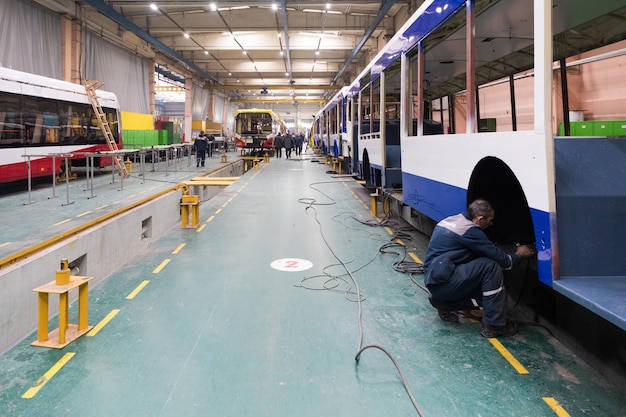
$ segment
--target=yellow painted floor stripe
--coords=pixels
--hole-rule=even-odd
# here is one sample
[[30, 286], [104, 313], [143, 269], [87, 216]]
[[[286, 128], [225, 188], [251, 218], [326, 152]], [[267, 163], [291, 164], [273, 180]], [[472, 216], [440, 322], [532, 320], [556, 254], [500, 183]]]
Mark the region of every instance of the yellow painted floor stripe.
[[221, 209], [217, 209], [215, 212], [215, 214], [219, 214], [220, 213], [222, 209], [220, 208]]
[[184, 243], [180, 244], [172, 253], [173, 254], [177, 254], [183, 249], [186, 244]]
[[40, 378], [36, 383], [23, 394], [22, 398], [28, 399], [33, 398], [44, 385], [65, 365], [75, 354], [74, 352], [68, 352]]
[[544, 397], [543, 399], [557, 415], [559, 417], [570, 417], [569, 413], [566, 412], [553, 397]]
[[91, 337], [95, 336], [101, 329], [120, 312], [120, 309], [114, 309], [102, 320], [87, 333], [86, 336]]
[[170, 261], [170, 259], [166, 259], [152, 272], [155, 274], [159, 273]]
[[195, 231], [198, 233], [199, 233], [206, 227], [206, 223], [204, 224], [203, 224]]
[[227, 200], [229, 202], [231, 202], [233, 199], [233, 197], [232, 197]]
[[136, 194], [131, 194], [133, 195], [130, 195], [126, 198], [129, 199], [130, 199], [136, 196]]
[[105, 204], [105, 205], [97, 207], [96, 210], [98, 210], [108, 207], [108, 204]]
[[387, 232], [389, 235], [393, 235], [394, 234], [392, 230], [388, 227], [384, 227], [384, 228]]
[[419, 263], [423, 263], [419, 257], [418, 256], [411, 252], [409, 252], [409, 256], [416, 262]]
[[213, 215], [209, 217], [206, 222], [207, 222], [207, 223], [212, 221], [213, 220], [215, 216]]
[[91, 211], [87, 211], [85, 212], [84, 212], [76, 216], [77, 217], [81, 217], [86, 215], [90, 213], [91, 213]]
[[525, 367], [495, 338], [489, 338], [489, 340], [492, 344], [513, 367], [521, 374], [529, 374]]
[[0, 247], [2, 247], [10, 244], [12, 242], [5, 242], [1, 244], [0, 243]]
[[228, 202], [225, 202], [222, 206], [222, 208], [225, 208], [228, 204]]
[[125, 298], [129, 300], [130, 300], [134, 298], [149, 282], [149, 280], [144, 280]]
[[65, 220], [58, 222], [52, 225], [57, 226], [63, 224], [70, 221], [72, 219], [65, 219]]
[[401, 245], [404, 246], [406, 246], [401, 239], [396, 239], [396, 242]]

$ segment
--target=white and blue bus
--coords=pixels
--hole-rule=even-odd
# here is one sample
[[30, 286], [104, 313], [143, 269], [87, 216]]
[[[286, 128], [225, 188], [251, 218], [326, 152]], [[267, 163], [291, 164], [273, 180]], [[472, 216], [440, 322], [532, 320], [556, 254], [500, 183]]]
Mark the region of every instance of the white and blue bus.
[[530, 268], [537, 288], [547, 287], [552, 291], [545, 302], [558, 315], [557, 294], [597, 314], [626, 331], [626, 313], [622, 305], [626, 290], [625, 234], [626, 230], [626, 78], [621, 70], [626, 64], [626, 7], [610, 0], [524, 1], [426, 0], [351, 84], [339, 92], [315, 117], [316, 142], [327, 154], [349, 153], [354, 162], [354, 171], [369, 187], [398, 196], [398, 211], [427, 234], [438, 220], [465, 210], [469, 202], [480, 197], [489, 200], [496, 210], [496, 221], [488, 231], [493, 241], [501, 245], [533, 244], [539, 256]]

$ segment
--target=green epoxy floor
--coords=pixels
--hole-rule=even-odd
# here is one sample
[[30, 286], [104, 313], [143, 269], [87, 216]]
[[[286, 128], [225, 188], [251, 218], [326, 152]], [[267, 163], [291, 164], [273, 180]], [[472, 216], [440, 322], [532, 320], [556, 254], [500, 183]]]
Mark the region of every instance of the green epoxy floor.
[[[391, 268], [402, 257], [378, 250], [392, 238], [387, 229], [362, 224], [373, 220], [369, 210], [369, 193], [351, 178], [334, 176], [326, 172], [329, 168], [306, 155], [302, 160], [273, 159], [259, 171], [250, 171], [201, 207], [201, 231], [174, 227], [168, 235], [155, 241], [146, 252], [90, 291], [90, 325], [96, 325], [114, 310], [120, 310], [96, 336], [81, 338], [61, 350], [30, 347], [35, 333], [0, 357], [0, 416], [120, 416], [269, 416], [273, 417], [418, 416], [391, 360], [379, 349], [364, 350], [357, 365], [353, 358], [361, 346], [376, 344], [393, 354], [424, 416], [626, 416], [626, 398], [541, 328], [523, 327], [516, 337], [498, 340], [529, 373], [519, 374], [493, 345], [478, 334], [479, 323], [464, 319], [457, 325], [439, 321], [424, 292], [404, 274]], [[29, 399], [21, 398], [67, 352], [75, 355]], [[311, 261], [312, 268], [302, 271], [280, 271], [269, 266], [273, 261], [288, 259]], [[418, 233], [410, 233], [413, 239], [402, 238], [411, 251], [422, 260], [428, 240]], [[355, 288], [341, 263], [345, 263], [358, 284], [362, 299], [362, 344]], [[543, 398], [554, 398], [568, 414], [557, 414]], [[150, 281], [133, 299], [126, 299], [143, 281]], [[167, 259], [171, 260], [156, 274], [155, 270]]]

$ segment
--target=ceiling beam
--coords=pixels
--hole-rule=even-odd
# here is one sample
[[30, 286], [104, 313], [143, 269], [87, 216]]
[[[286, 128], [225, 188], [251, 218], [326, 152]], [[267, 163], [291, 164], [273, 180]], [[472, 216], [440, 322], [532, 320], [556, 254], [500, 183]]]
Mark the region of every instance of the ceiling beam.
[[338, 86], [322, 85], [205, 85], [205, 89], [212, 90], [252, 90], [256, 89], [263, 90], [261, 89], [274, 90], [332, 90], [338, 90], [341, 88]]

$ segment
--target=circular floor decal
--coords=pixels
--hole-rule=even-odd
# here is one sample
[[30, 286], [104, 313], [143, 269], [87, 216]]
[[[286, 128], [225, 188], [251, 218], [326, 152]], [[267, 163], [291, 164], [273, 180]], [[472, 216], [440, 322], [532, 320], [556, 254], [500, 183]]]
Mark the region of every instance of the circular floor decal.
[[313, 263], [305, 259], [291, 258], [284, 258], [277, 260], [273, 261], [270, 265], [274, 269], [282, 271], [301, 271], [306, 270], [312, 267]]

